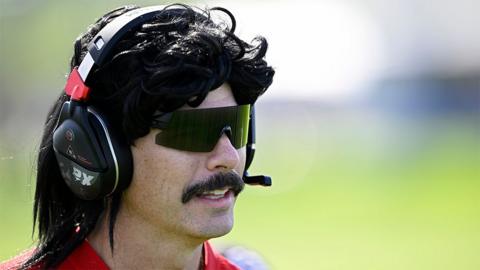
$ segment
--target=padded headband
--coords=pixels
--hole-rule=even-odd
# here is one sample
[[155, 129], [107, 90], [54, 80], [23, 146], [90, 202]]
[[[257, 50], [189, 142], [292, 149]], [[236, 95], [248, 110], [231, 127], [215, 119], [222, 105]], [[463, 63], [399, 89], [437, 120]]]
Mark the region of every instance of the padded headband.
[[168, 6], [150, 6], [129, 11], [121, 15], [103, 28], [100, 31], [91, 41], [88, 46], [88, 52], [78, 69], [80, 76], [83, 80], [85, 82], [94, 64], [101, 67], [104, 63], [112, 49], [123, 36], [129, 31], [148, 21], [152, 20], [154, 17], [158, 15], [159, 11], [165, 10]]

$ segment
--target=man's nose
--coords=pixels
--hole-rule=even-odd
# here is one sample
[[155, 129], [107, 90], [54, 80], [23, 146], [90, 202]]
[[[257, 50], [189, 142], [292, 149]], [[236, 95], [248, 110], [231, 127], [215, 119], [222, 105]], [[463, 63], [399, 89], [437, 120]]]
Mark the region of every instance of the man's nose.
[[232, 144], [226, 134], [223, 134], [218, 141], [214, 148], [209, 154], [207, 162], [207, 168], [212, 171], [221, 170], [233, 170], [237, 166], [240, 161], [240, 157], [238, 152]]

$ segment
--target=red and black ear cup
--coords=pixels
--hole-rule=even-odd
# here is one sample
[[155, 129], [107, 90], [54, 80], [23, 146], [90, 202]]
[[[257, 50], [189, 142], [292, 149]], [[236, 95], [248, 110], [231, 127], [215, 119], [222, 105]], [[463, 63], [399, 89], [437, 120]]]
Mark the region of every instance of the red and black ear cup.
[[67, 185], [76, 196], [85, 200], [93, 200], [100, 199], [127, 188], [131, 180], [133, 172], [133, 163], [130, 148], [121, 132], [115, 130], [101, 113], [85, 103], [72, 100], [65, 102], [61, 110], [60, 117], [53, 135], [53, 146], [61, 173]]
[[164, 10], [164, 6], [154, 6], [130, 11], [118, 17], [104, 27], [92, 40], [88, 46], [88, 51], [81, 63], [71, 71], [65, 87], [65, 92], [71, 99], [64, 103], [61, 112], [53, 137], [53, 146], [59, 167], [63, 178], [74, 194], [81, 199], [90, 200], [100, 199], [127, 188], [131, 180], [133, 172], [133, 163], [130, 148], [122, 132], [116, 130], [108, 123], [107, 118], [94, 108], [88, 105], [89, 94], [91, 89], [85, 83], [90, 73], [103, 65], [111, 51], [124, 34], [146, 22], [151, 20]]

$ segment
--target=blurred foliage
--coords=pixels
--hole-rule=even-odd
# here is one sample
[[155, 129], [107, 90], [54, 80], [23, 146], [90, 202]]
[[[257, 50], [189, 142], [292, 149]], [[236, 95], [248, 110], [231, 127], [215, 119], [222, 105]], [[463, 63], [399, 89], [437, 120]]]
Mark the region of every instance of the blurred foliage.
[[36, 89], [34, 95], [39, 95], [37, 85], [44, 85], [46, 77], [50, 85], [56, 85], [57, 89], [63, 85], [65, 76], [69, 68], [69, 61], [73, 51], [73, 43], [80, 34], [86, 31], [87, 27], [109, 10], [132, 3], [139, 6], [165, 4], [165, 1], [139, 1], [127, 2], [118, 0], [100, 1], [85, 0], [77, 1], [43, 0], [33, 1], [23, 0], [19, 1], [7, 0], [0, 0], [0, 86], [2, 86], [2, 92], [10, 91], [18, 95], [31, 95], [32, 88]]

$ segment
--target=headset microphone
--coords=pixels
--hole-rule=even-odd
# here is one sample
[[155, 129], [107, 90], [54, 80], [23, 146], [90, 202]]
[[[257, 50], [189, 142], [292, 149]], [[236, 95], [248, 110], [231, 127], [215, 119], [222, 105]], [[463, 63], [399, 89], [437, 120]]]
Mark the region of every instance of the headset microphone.
[[243, 177], [243, 181], [247, 184], [253, 185], [270, 186], [272, 185], [272, 182], [271, 177], [262, 175], [254, 176], [249, 176], [247, 175]]

